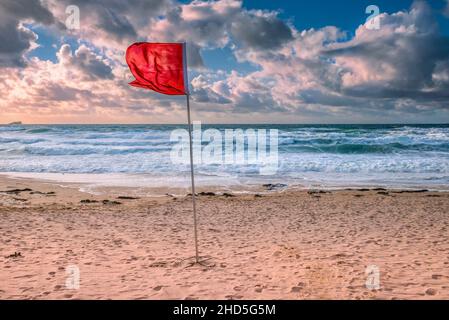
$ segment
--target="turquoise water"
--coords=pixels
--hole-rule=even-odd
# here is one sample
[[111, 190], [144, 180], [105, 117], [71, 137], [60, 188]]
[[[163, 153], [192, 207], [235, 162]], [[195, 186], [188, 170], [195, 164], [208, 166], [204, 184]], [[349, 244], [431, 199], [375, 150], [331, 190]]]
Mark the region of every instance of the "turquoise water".
[[[203, 125], [202, 129], [216, 128], [222, 132], [226, 129], [278, 129], [279, 167], [275, 174], [270, 176], [260, 176], [258, 165], [197, 164], [196, 169], [199, 177], [217, 178], [217, 185], [237, 182], [243, 185], [264, 182], [285, 182], [290, 185], [321, 186], [382, 185], [387, 186], [448, 188], [449, 184], [449, 125]], [[169, 155], [174, 143], [169, 141], [172, 130], [187, 127], [179, 125], [21, 125], [17, 126], [0, 126], [0, 172], [10, 172], [134, 174], [144, 174], [161, 178], [169, 187], [172, 180], [181, 177], [188, 177], [189, 165], [173, 164]]]

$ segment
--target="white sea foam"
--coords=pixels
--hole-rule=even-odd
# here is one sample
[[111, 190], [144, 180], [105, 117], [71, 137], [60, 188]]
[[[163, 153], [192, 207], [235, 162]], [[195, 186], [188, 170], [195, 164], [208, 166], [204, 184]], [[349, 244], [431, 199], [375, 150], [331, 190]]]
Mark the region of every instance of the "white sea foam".
[[[227, 187], [237, 185], [242, 186], [270, 182], [286, 182], [292, 186], [324, 186], [375, 185], [449, 188], [449, 126], [263, 126], [262, 129], [279, 129], [279, 169], [274, 176], [260, 177], [258, 165], [196, 165], [198, 183], [207, 186], [215, 185]], [[40, 173], [39, 177], [51, 177], [55, 179], [73, 179], [77, 182], [98, 183], [106, 185], [131, 185], [157, 187], [188, 187], [190, 166], [173, 164], [169, 156], [172, 145], [170, 138], [171, 131], [182, 126], [112, 126], [0, 126], [0, 171], [18, 175]], [[218, 129], [261, 128], [256, 126], [212, 126]]]

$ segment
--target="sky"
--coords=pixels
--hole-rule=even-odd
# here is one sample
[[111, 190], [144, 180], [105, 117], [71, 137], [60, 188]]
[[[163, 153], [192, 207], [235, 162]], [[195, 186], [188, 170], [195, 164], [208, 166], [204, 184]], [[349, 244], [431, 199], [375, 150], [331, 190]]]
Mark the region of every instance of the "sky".
[[[0, 123], [19, 121], [26, 123], [183, 123], [186, 119], [185, 97], [166, 96], [127, 85], [133, 80], [124, 58], [126, 47], [137, 41], [172, 42], [187, 41], [191, 103], [193, 119], [205, 123], [449, 123], [449, 0], [361, 0], [323, 1], [220, 0], [214, 1], [158, 0], [0, 0]], [[366, 10], [372, 4], [380, 10], [375, 19], [367, 19], [375, 12]], [[79, 10], [79, 25], [76, 17]]]

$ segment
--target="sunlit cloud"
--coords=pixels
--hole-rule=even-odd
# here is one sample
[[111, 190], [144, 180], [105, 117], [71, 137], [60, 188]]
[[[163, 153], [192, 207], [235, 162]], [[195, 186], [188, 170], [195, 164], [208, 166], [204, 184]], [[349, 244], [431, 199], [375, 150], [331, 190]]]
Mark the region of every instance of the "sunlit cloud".
[[[449, 85], [449, 40], [441, 34], [433, 12], [425, 2], [417, 1], [408, 10], [380, 15], [381, 26], [380, 30], [369, 30], [361, 23], [352, 36], [335, 26], [298, 30], [291, 21], [283, 20], [277, 11], [245, 9], [241, 1], [235, 0], [178, 2], [170, 0], [96, 1], [77, 0], [45, 1], [4, 0], [0, 5], [0, 82], [2, 122], [19, 119], [34, 122], [184, 122], [184, 99], [159, 95], [127, 86], [132, 79], [124, 60], [124, 54], [128, 45], [136, 41], [187, 41], [194, 115], [206, 122], [281, 122], [302, 121], [306, 122], [379, 121], [393, 117], [415, 122], [419, 119], [448, 119]], [[222, 50], [226, 48], [239, 63], [248, 63], [256, 68], [250, 72], [235, 69], [213, 70], [203, 59], [208, 50]], [[54, 62], [31, 53], [42, 41], [30, 25], [48, 29], [58, 40]], [[64, 26], [68, 4], [80, 7], [80, 30], [70, 30]]]

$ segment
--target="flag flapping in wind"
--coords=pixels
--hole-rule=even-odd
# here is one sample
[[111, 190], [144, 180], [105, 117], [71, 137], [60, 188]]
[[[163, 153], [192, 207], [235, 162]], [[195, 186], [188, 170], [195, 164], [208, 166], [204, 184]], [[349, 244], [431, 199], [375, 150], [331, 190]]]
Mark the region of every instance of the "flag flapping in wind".
[[194, 168], [193, 161], [192, 128], [190, 109], [187, 70], [186, 47], [186, 43], [149, 43], [142, 42], [135, 43], [128, 47], [126, 54], [126, 61], [132, 73], [136, 79], [130, 83], [130, 85], [155, 91], [163, 94], [172, 95], [186, 95], [187, 116], [189, 132], [190, 158], [193, 212], [194, 224], [195, 250], [195, 260], [194, 264], [201, 264], [200, 260], [198, 246], [197, 225], [195, 195]]
[[186, 80], [185, 50], [185, 45], [182, 43], [152, 43], [141, 42], [135, 43], [128, 47], [126, 54], [126, 61], [130, 69], [136, 80], [129, 83], [130, 85], [155, 91], [163, 94], [172, 95], [184, 95], [188, 94]]

